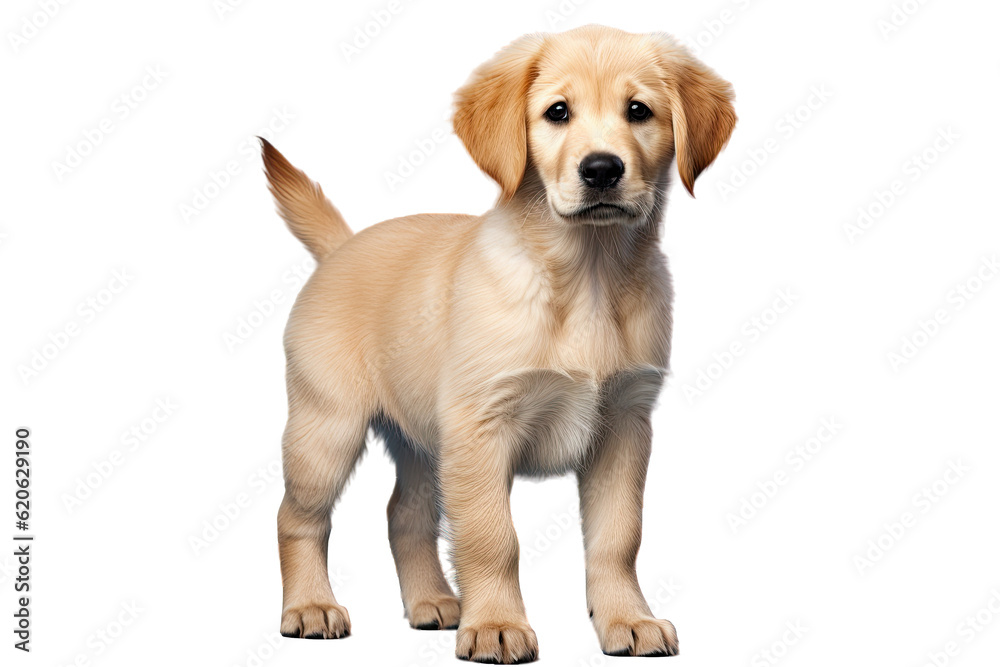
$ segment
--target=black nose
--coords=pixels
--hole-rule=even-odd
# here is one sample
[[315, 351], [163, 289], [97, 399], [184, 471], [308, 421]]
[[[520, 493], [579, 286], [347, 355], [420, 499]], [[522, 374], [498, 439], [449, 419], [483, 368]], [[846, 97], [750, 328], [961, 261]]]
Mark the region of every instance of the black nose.
[[580, 177], [589, 187], [598, 188], [609, 188], [615, 185], [624, 173], [625, 166], [621, 159], [611, 153], [594, 153], [585, 157], [580, 164], [579, 171]]

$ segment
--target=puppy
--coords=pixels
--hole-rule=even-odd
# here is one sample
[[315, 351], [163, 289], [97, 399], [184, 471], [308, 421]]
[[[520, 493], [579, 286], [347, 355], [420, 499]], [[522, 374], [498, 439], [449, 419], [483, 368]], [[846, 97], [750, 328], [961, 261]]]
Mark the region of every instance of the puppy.
[[[289, 417], [282, 443], [285, 493], [277, 518], [284, 596], [280, 631], [288, 637], [339, 638], [350, 634], [349, 614], [335, 599], [326, 572], [331, 510], [364, 450], [368, 428], [383, 439], [397, 467], [397, 483], [388, 504], [389, 536], [407, 619], [418, 629], [456, 628], [458, 658], [505, 664], [534, 660], [538, 654], [537, 638], [528, 622], [518, 582], [518, 546], [509, 503], [513, 476], [575, 473], [579, 483], [589, 611], [603, 651], [611, 655], [672, 655], [679, 649], [673, 624], [653, 617], [637, 583], [635, 564], [640, 542], [643, 492], [651, 446], [650, 415], [669, 363], [672, 287], [664, 257], [658, 247], [669, 169], [676, 155], [678, 175], [688, 191], [726, 143], [736, 122], [731, 87], [668, 36], [589, 26], [562, 33], [520, 37], [475, 71], [457, 96], [452, 124], [474, 160], [501, 188], [496, 206], [483, 215], [419, 215], [384, 221], [355, 235], [317, 186], [264, 140], [264, 166], [280, 215], [319, 263], [292, 309], [285, 336]], [[437, 549], [441, 512], [447, 517], [459, 598], [444, 577]]]

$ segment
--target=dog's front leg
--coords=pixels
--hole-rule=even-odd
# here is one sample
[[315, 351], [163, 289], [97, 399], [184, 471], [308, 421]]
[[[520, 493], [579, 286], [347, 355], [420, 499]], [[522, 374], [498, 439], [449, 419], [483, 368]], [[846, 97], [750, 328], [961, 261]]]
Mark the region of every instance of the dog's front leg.
[[606, 426], [593, 446], [592, 455], [578, 473], [581, 510], [586, 557], [586, 577], [588, 606], [603, 652], [610, 655], [675, 655], [679, 649], [674, 625], [667, 621], [654, 618], [638, 584], [635, 564], [641, 539], [643, 496], [652, 438], [650, 420], [651, 404], [660, 379], [654, 371], [644, 379], [640, 373], [638, 381], [623, 389], [604, 417]]
[[445, 513], [449, 521], [452, 538], [453, 559], [460, 596], [462, 613], [457, 635], [456, 656], [479, 662], [509, 664], [530, 661], [537, 657], [537, 639], [527, 620], [519, 585], [518, 566], [519, 548], [511, 516], [510, 495], [514, 469], [512, 457], [516, 449], [513, 435], [502, 417], [485, 417], [460, 410], [465, 416], [453, 420], [456, 424], [444, 432], [440, 456], [440, 481]]

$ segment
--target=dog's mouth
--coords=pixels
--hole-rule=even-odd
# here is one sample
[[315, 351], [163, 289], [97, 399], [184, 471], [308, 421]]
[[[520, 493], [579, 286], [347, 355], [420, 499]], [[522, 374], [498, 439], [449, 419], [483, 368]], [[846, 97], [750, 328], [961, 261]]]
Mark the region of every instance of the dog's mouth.
[[589, 204], [582, 206], [569, 213], [563, 213], [557, 210], [556, 211], [561, 217], [571, 220], [581, 220], [604, 221], [623, 218], [630, 219], [635, 217], [636, 213], [625, 206], [617, 203], [605, 202], [596, 202], [598, 203]]

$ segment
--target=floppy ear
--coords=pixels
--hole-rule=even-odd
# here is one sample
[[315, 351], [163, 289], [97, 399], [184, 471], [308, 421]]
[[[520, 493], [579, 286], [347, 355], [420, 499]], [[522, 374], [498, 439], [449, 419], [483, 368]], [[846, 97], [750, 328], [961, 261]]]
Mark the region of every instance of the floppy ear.
[[537, 59], [544, 39], [542, 35], [532, 34], [519, 38], [496, 54], [493, 58], [476, 69], [466, 84], [456, 92], [453, 126], [456, 132], [479, 167], [501, 186], [501, 200], [509, 199], [520, 185], [525, 170], [527, 157], [526, 98], [535, 72]]
[[660, 35], [662, 64], [671, 99], [673, 132], [678, 171], [684, 185], [692, 196], [695, 181], [699, 174], [711, 164], [729, 139], [737, 120], [732, 102], [734, 95], [731, 85], [698, 60], [670, 37]]

